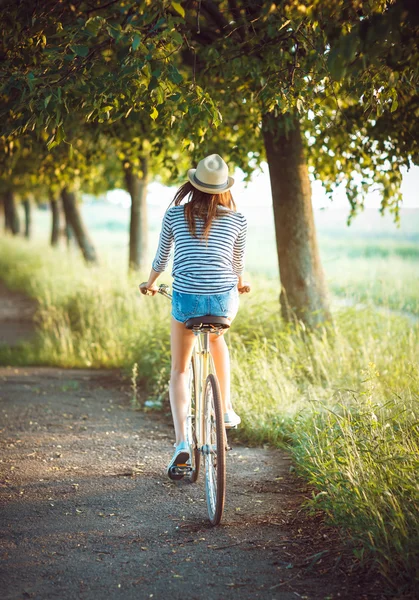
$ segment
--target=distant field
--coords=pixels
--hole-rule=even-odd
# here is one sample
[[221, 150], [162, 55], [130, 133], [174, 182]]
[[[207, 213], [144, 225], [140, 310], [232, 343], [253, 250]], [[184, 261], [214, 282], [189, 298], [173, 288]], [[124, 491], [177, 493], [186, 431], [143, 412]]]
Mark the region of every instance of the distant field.
[[[419, 315], [419, 209], [411, 208], [402, 209], [400, 226], [396, 226], [391, 215], [382, 217], [377, 209], [367, 209], [354, 220], [349, 228], [346, 224], [347, 212], [335, 209], [332, 204], [329, 209], [316, 211], [315, 215], [322, 261], [332, 294], [354, 302], [372, 303]], [[129, 208], [102, 202], [84, 203], [82, 209], [85, 220], [102, 260], [114, 266], [127, 263]], [[249, 227], [247, 255], [247, 271], [252, 278], [257, 275], [277, 279], [278, 271], [272, 211], [271, 207], [253, 207], [245, 206], [242, 210], [248, 219]], [[151, 259], [157, 244], [161, 220], [166, 206], [149, 205], [150, 234], [149, 243]], [[38, 210], [34, 219], [35, 238], [48, 239], [50, 215], [48, 211]]]

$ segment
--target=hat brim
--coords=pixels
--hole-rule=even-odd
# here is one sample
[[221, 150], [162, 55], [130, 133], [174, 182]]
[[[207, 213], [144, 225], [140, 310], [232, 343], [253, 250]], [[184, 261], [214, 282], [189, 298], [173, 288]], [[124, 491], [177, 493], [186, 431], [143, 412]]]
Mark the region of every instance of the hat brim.
[[229, 190], [233, 186], [235, 181], [234, 178], [229, 176], [226, 186], [222, 188], [215, 188], [205, 187], [196, 182], [194, 176], [196, 172], [196, 169], [190, 169], [187, 174], [189, 181], [194, 187], [200, 191], [210, 194], [221, 194]]

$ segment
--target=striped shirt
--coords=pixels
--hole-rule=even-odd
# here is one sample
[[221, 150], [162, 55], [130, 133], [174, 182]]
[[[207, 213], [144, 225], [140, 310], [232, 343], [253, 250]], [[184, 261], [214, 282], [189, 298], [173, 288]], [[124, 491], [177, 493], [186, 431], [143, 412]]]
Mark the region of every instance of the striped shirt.
[[201, 238], [205, 222], [201, 219], [196, 219], [196, 237], [191, 235], [184, 213], [184, 206], [180, 205], [168, 209], [164, 216], [157, 252], [152, 267], [155, 272], [163, 272], [167, 267], [173, 243], [175, 247], [172, 275], [174, 277], [173, 290], [183, 293], [204, 294], [223, 293], [229, 291], [237, 284], [239, 276], [244, 272], [244, 253], [246, 240], [247, 224], [245, 217], [241, 214], [225, 208], [225, 215], [213, 219], [208, 239]]

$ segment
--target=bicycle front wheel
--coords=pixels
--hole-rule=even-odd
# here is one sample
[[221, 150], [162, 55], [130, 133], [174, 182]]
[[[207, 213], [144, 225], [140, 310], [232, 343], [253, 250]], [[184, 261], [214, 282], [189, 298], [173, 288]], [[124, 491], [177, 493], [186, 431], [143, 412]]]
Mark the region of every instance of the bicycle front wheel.
[[224, 422], [218, 381], [214, 375], [210, 374], [206, 379], [204, 400], [205, 438], [204, 450], [205, 462], [205, 481], [207, 505], [210, 523], [214, 526], [220, 523], [224, 509], [226, 480], [226, 451]]

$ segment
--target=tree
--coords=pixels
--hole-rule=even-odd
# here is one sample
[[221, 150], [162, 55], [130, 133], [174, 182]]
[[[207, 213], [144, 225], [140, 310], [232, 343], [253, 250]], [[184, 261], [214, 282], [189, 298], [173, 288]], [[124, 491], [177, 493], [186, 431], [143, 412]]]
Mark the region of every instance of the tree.
[[[413, 91], [412, 80], [417, 82], [417, 69], [411, 73], [414, 62], [412, 27], [405, 9], [409, 1], [398, 2], [402, 9], [376, 1], [365, 6], [355, 2], [312, 2], [307, 5], [291, 1], [265, 2], [203, 0], [197, 13], [195, 2], [184, 1], [187, 25], [182, 33], [190, 38], [184, 56], [198, 83], [210, 82], [212, 97], [223, 111], [223, 127], [213, 135], [209, 131], [199, 150], [211, 147], [224, 135], [232, 147], [230, 154], [238, 165], [249, 173], [266, 155], [270, 169], [281, 281], [283, 315], [288, 319], [292, 313], [312, 327], [328, 319], [329, 313], [323, 274], [320, 264], [312, 219], [306, 161], [330, 192], [345, 178], [353, 209], [362, 204], [362, 196], [379, 180], [383, 196], [383, 207], [399, 207], [400, 162], [408, 163], [413, 158], [402, 139], [409, 134], [409, 127], [399, 121], [392, 129], [393, 137], [384, 143], [391, 146], [384, 155], [376, 150], [380, 135], [377, 129], [376, 106], [387, 120], [398, 110], [393, 103], [394, 90], [390, 87], [392, 65], [388, 63], [389, 52], [394, 63], [394, 41], [382, 34], [383, 22], [392, 29], [403, 48], [398, 79]], [[375, 29], [374, 50], [369, 42], [348, 42], [347, 35], [354, 37]], [[353, 149], [355, 138], [364, 146], [369, 160]], [[388, 168], [389, 156], [397, 157], [395, 173]], [[352, 76], [339, 77], [341, 63]], [[389, 26], [394, 17], [393, 9], [399, 16], [396, 26]], [[362, 111], [353, 110], [362, 100]], [[340, 153], [332, 151], [330, 145], [334, 148], [340, 145]], [[336, 129], [335, 147], [331, 135]]]
[[30, 199], [26, 196], [22, 201], [23, 209], [24, 207], [25, 221], [25, 229], [24, 234], [26, 238], [29, 238], [31, 235], [32, 220], [31, 217], [31, 203]]
[[49, 193], [49, 198], [51, 213], [51, 236], [50, 240], [51, 246], [55, 247], [59, 244], [60, 226], [60, 210], [58, 201], [56, 195], [51, 189]]
[[10, 231], [13, 235], [17, 235], [20, 231], [20, 223], [15, 201], [15, 197], [14, 193], [12, 189], [8, 188], [3, 193], [3, 200], [5, 220], [5, 227], [6, 231]]
[[274, 217], [278, 257], [282, 285], [280, 299], [282, 314], [286, 320], [291, 321], [296, 318], [312, 326], [322, 323], [330, 319], [325, 278], [321, 267], [311, 200], [311, 187], [299, 123], [292, 124], [290, 132], [283, 131], [280, 135], [278, 119], [269, 114], [264, 116], [263, 133], [267, 159], [270, 166], [270, 174], [274, 212]]
[[[178, 4], [146, 0], [103, 3], [95, 1], [70, 4], [50, 1], [35, 5], [27, 0], [3, 3], [0, 13], [5, 43], [1, 70], [5, 83], [1, 90], [5, 107], [0, 117], [3, 136], [7, 144], [31, 131], [42, 139], [48, 133], [46, 144], [49, 150], [66, 143], [72, 146], [79, 141], [74, 132], [74, 122], [97, 124], [104, 134], [122, 121], [128, 119], [140, 126], [120, 141], [126, 145], [133, 136], [153, 144], [157, 140], [165, 140], [167, 132], [174, 123], [182, 123], [183, 117], [190, 113], [192, 118], [205, 107], [207, 122], [216, 123], [219, 115], [212, 102], [199, 87], [185, 84], [175, 64], [176, 52], [185, 42], [174, 26], [182, 19]], [[148, 153], [133, 157], [131, 152], [129, 157], [123, 159], [126, 182], [132, 197], [132, 213], [130, 255], [130, 266], [137, 268], [145, 263], [147, 233], [146, 228], [145, 200], [147, 184], [146, 177], [139, 179], [138, 175], [150, 170]], [[115, 135], [112, 141], [117, 152], [120, 144]], [[92, 254], [85, 247], [83, 256], [88, 257]]]
[[88, 234], [76, 205], [76, 196], [74, 192], [66, 187], [63, 187], [61, 191], [61, 196], [66, 222], [70, 225], [85, 259], [89, 263], [97, 263], [97, 254]]

